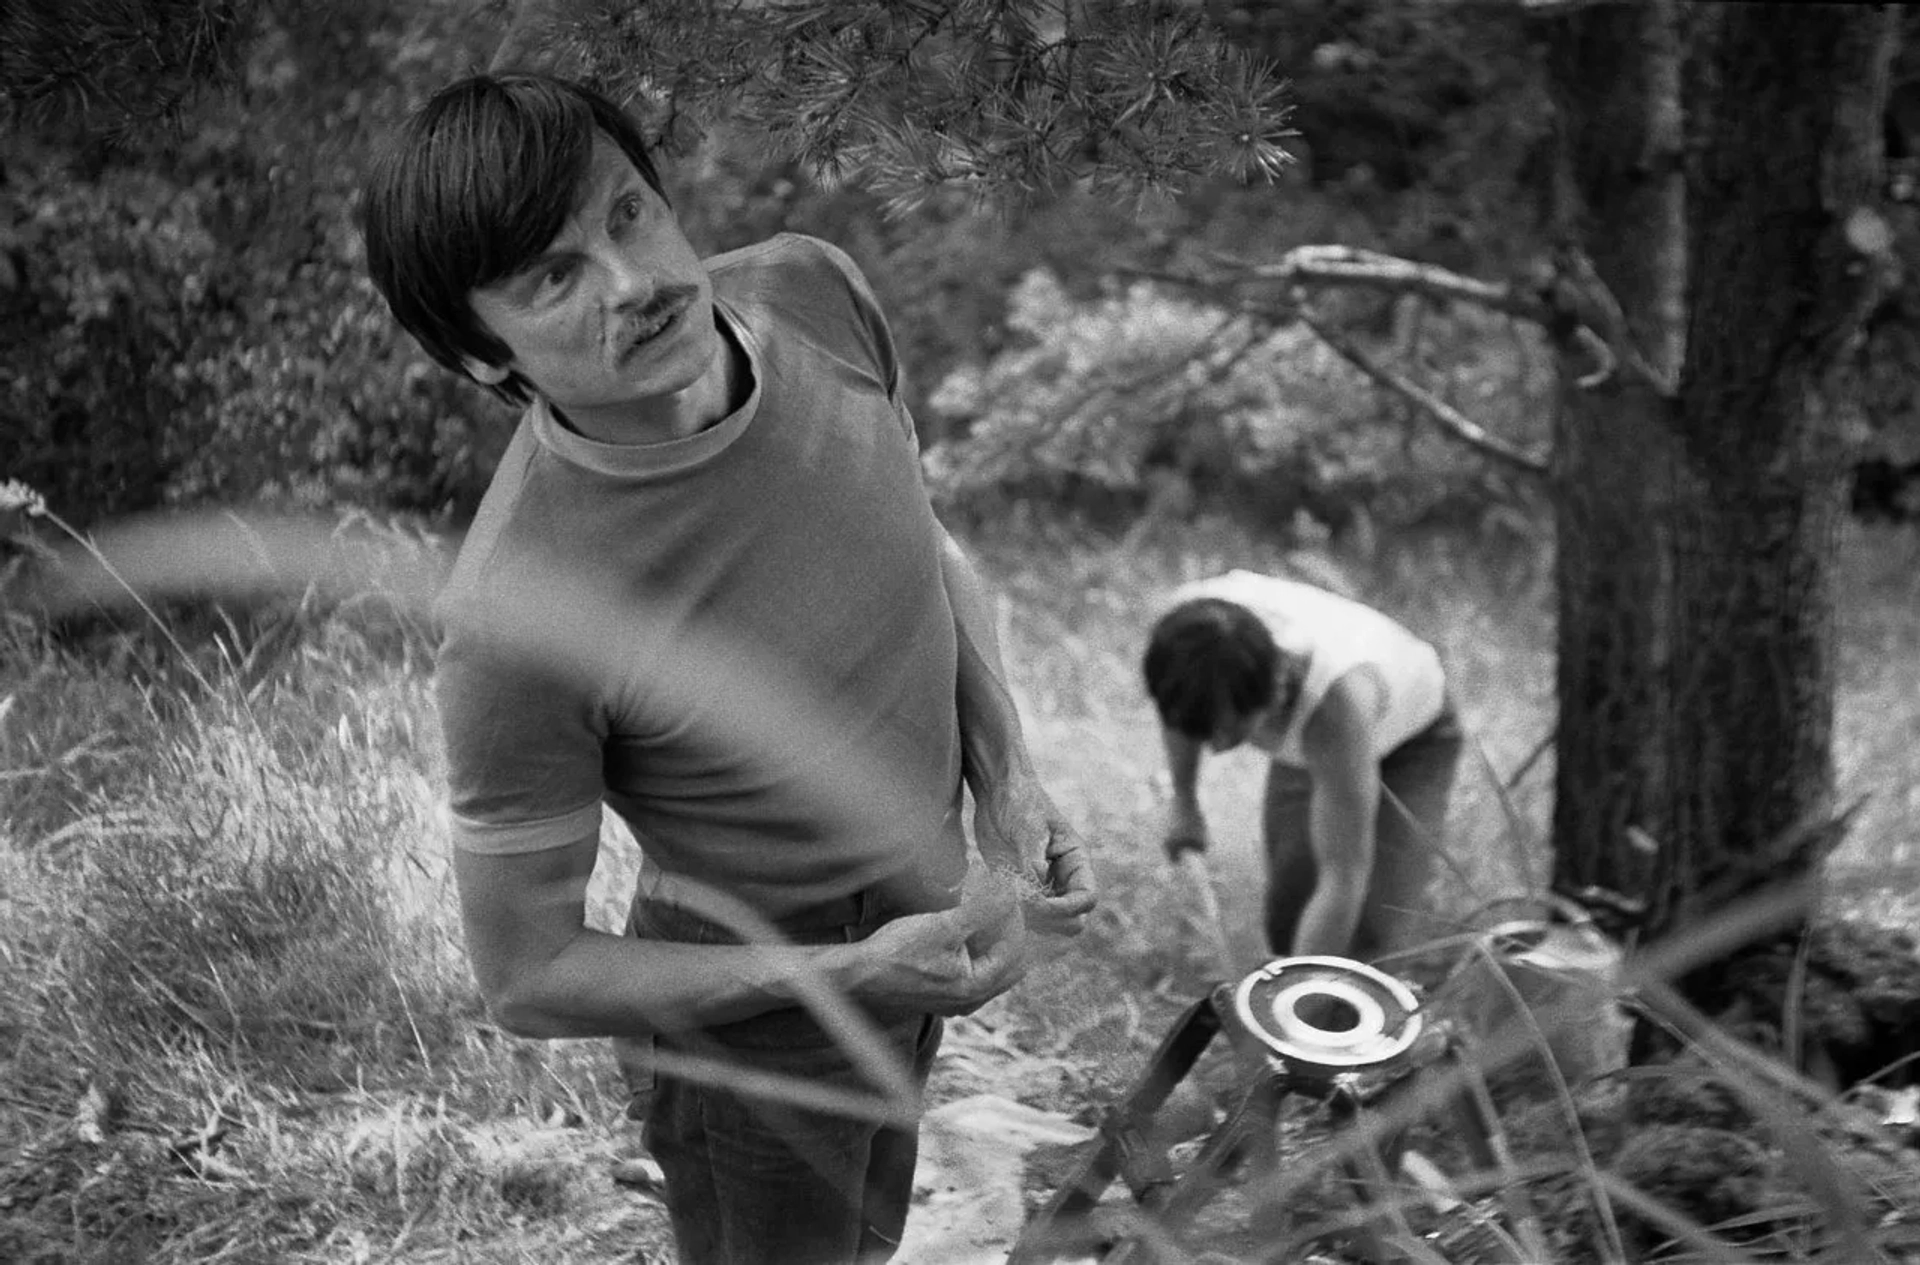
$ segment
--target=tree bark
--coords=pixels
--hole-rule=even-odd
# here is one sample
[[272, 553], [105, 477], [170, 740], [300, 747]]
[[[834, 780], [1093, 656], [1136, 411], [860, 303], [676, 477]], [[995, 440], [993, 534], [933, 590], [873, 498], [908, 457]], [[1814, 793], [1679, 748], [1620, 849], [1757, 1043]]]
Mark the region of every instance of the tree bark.
[[[1556, 789], [1553, 828], [1556, 885], [1573, 890], [1594, 885], [1637, 898], [1653, 878], [1651, 859], [1635, 841], [1655, 837], [1667, 780], [1670, 698], [1663, 680], [1673, 601], [1667, 530], [1676, 461], [1671, 402], [1643, 379], [1619, 375], [1595, 392], [1578, 385], [1580, 358], [1568, 348], [1554, 439], [1558, 615]], [[1549, 38], [1559, 157], [1551, 200], [1551, 232], [1563, 260], [1578, 253], [1623, 311], [1626, 337], [1665, 375], [1676, 371], [1684, 329], [1679, 320], [1686, 265], [1679, 129], [1679, 30], [1672, 3], [1585, 10], [1558, 23]]]
[[1590, 9], [1564, 21], [1554, 35], [1564, 151], [1557, 222], [1617, 299], [1635, 342], [1678, 383], [1671, 399], [1639, 382], [1599, 395], [1566, 387], [1557, 434], [1560, 573], [1559, 741], [1555, 820], [1556, 880], [1563, 888], [1597, 884], [1647, 901], [1646, 936], [1678, 931], [1751, 888], [1811, 872], [1832, 835], [1833, 571], [1847, 470], [1859, 426], [1860, 344], [1865, 316], [1888, 278], [1884, 224], [1875, 213], [1881, 182], [1880, 124], [1899, 27], [1890, 10], [1832, 5], [1661, 5]]
[[1675, 703], [1666, 846], [1660, 855], [1655, 887], [1666, 922], [1683, 925], [1704, 893], [1719, 905], [1754, 887], [1803, 875], [1817, 864], [1835, 815], [1832, 755], [1835, 661], [1833, 572], [1845, 506], [1846, 480], [1864, 424], [1861, 403], [1863, 324], [1882, 284], [1882, 124], [1898, 31], [1896, 11], [1862, 6], [1721, 6], [1700, 37], [1700, 72], [1689, 109], [1698, 154], [1688, 210], [1693, 290], [1678, 415], [1693, 488], [1677, 505], [1674, 546], [1677, 603], [1669, 678]]

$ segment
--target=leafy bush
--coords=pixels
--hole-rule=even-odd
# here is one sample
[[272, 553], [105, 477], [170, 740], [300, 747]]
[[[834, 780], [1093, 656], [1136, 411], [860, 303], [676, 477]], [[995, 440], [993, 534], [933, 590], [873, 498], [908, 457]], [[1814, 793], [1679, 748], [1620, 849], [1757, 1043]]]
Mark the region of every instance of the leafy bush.
[[[1475, 452], [1443, 438], [1378, 391], [1364, 375], [1299, 324], [1274, 326], [1143, 281], [1078, 301], [1047, 270], [1034, 270], [1015, 289], [1009, 300], [1010, 345], [983, 363], [967, 364], [949, 374], [932, 395], [931, 406], [959, 435], [932, 445], [926, 457], [930, 484], [944, 503], [962, 509], [1009, 496], [1039, 495], [1093, 502], [1116, 499], [1133, 510], [1156, 498], [1188, 502], [1196, 494], [1250, 502], [1269, 520], [1285, 522], [1299, 510], [1338, 526], [1361, 512], [1391, 521], [1408, 522], [1459, 501], [1480, 502], [1510, 490]], [[1421, 315], [1407, 307], [1399, 338], [1436, 388], [1522, 442], [1539, 442], [1551, 390], [1551, 361], [1536, 341], [1472, 312]]]
[[[254, 27], [220, 96], [183, 103], [179, 130], [156, 129], [135, 148], [80, 144], [69, 128], [22, 147], [0, 182], [0, 329], [16, 352], [0, 373], [0, 426], [18, 438], [5, 473], [42, 488], [59, 511], [84, 526], [131, 510], [214, 500], [361, 504], [461, 517], [472, 508], [511, 420], [497, 402], [430, 365], [392, 325], [364, 279], [348, 216], [367, 144], [428, 89], [488, 61], [508, 6], [347, 0], [327, 7], [265, 2], [247, 8]], [[694, 241], [716, 251], [789, 227], [837, 240], [867, 265], [901, 339], [915, 405], [955, 367], [991, 365], [1010, 342], [1001, 320], [1004, 292], [1035, 267], [1049, 268], [1084, 305], [1097, 301], [1101, 278], [1124, 259], [1153, 266], [1210, 243], [1260, 258], [1305, 240], [1345, 240], [1415, 251], [1449, 218], [1430, 206], [1377, 206], [1344, 187], [1314, 191], [1297, 169], [1282, 185], [1243, 189], [1229, 181], [1199, 182], [1181, 203], [1147, 206], [1077, 194], [974, 214], [965, 195], [932, 199], [914, 217], [888, 218], [873, 187], [820, 188], [797, 164], [769, 154], [764, 131], [721, 127], [670, 176]], [[1300, 500], [1381, 463], [1330, 441], [1275, 462], [1258, 500]], [[1496, 47], [1484, 73], [1434, 51], [1433, 42], [1390, 22], [1382, 40], [1443, 81], [1423, 102], [1464, 75], [1475, 98], [1504, 92], [1510, 59]], [[1373, 40], [1373, 26], [1334, 4], [1247, 33], [1254, 47], [1283, 35], [1306, 50]], [[944, 439], [947, 415], [925, 409], [923, 436]], [[1312, 84], [1346, 82], [1342, 67], [1315, 64]], [[1508, 118], [1512, 112], [1479, 108], [1475, 119]], [[1114, 488], [1111, 472], [1094, 472], [1092, 482]]]
[[204, 386], [190, 374], [173, 372], [202, 316], [221, 302], [220, 292], [208, 293], [214, 245], [200, 217], [198, 192], [151, 173], [118, 171], [93, 180], [77, 179], [52, 160], [42, 167], [20, 170], [1, 190], [8, 204], [9, 285], [0, 312], [0, 332], [14, 352], [0, 368], [0, 414], [19, 443], [12, 472], [49, 491], [63, 508], [102, 510], [151, 506], [165, 495], [167, 420], [204, 404]]
[[325, 190], [306, 230], [264, 262], [278, 270], [294, 259], [290, 278], [249, 277], [254, 292], [225, 312], [219, 341], [188, 367], [206, 385], [207, 409], [176, 432], [169, 497], [181, 502], [234, 502], [262, 497], [307, 506], [350, 504], [439, 513], [476, 500], [511, 417], [504, 408], [436, 366], [393, 326], [384, 304], [362, 271], [343, 190]]
[[472, 503], [504, 435], [508, 416], [488, 397], [440, 372], [395, 331], [363, 272], [350, 217], [366, 137], [398, 116], [413, 81], [446, 79], [472, 55], [473, 38], [434, 3], [396, 14], [366, 3], [271, 15], [250, 49], [241, 92], [199, 105], [182, 130], [156, 131], [139, 150], [76, 146], [62, 138], [23, 145], [0, 187], [0, 329], [14, 353], [0, 370], [0, 423], [15, 437], [7, 473], [43, 490], [58, 511], [83, 525], [132, 511], [205, 500], [375, 505], [437, 513]]

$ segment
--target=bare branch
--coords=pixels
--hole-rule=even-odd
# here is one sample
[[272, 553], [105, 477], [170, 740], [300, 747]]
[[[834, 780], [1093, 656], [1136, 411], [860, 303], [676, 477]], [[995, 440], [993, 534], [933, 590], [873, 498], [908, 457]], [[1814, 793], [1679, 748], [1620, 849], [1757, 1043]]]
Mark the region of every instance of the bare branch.
[[1240, 312], [1226, 312], [1188, 353], [1158, 357], [1132, 373], [1102, 376], [1080, 387], [1071, 398], [1050, 408], [1054, 424], [1048, 433], [1033, 435], [1009, 428], [998, 441], [983, 443], [976, 434], [964, 447], [963, 467], [974, 472], [1015, 453], [1054, 453], [1054, 460], [1084, 444], [1084, 425], [1118, 409], [1134, 406], [1149, 393], [1172, 390], [1176, 399], [1189, 397], [1202, 386], [1220, 381], [1263, 345], [1263, 328]]
[[1456, 438], [1495, 459], [1533, 475], [1544, 475], [1550, 469], [1545, 459], [1494, 435], [1427, 390], [1397, 374], [1341, 333], [1323, 324], [1303, 309], [1297, 312], [1297, 318], [1325, 344], [1375, 381], [1419, 408]]
[[1537, 293], [1509, 285], [1492, 283], [1458, 274], [1444, 268], [1353, 247], [1333, 245], [1295, 247], [1274, 264], [1260, 264], [1219, 256], [1218, 261], [1246, 278], [1278, 281], [1294, 285], [1333, 284], [1398, 293], [1417, 293], [1430, 298], [1463, 301], [1542, 324], [1549, 323], [1553, 313]]
[[[1243, 313], [1281, 324], [1298, 321], [1305, 325], [1316, 337], [1376, 382], [1425, 412], [1454, 437], [1502, 463], [1537, 476], [1549, 472], [1548, 459], [1504, 441], [1416, 383], [1396, 373], [1349, 338], [1314, 318], [1297, 293], [1293, 303], [1285, 306], [1243, 301], [1239, 306]], [[1309, 247], [1290, 252], [1289, 259], [1312, 253], [1342, 270], [1350, 266], [1367, 270], [1364, 274], [1341, 271], [1342, 281], [1362, 274], [1385, 289], [1433, 295], [1433, 285], [1445, 285], [1454, 296], [1476, 301], [1503, 288], [1412, 262], [1342, 247]], [[1577, 382], [1588, 390], [1608, 380], [1619, 367], [1612, 348], [1590, 328], [1579, 326], [1575, 336], [1595, 357], [1599, 366]], [[1217, 287], [1221, 281], [1135, 270], [1136, 274], [1195, 288]], [[1417, 284], [1408, 285], [1406, 279], [1422, 273]]]
[[1594, 390], [1616, 377], [1622, 364], [1663, 398], [1673, 398], [1678, 386], [1646, 359], [1634, 345], [1618, 303], [1585, 258], [1576, 253], [1560, 259], [1549, 283], [1528, 287], [1488, 282], [1430, 265], [1353, 247], [1317, 245], [1294, 248], [1275, 263], [1262, 264], [1214, 252], [1210, 256], [1218, 271], [1202, 276], [1182, 276], [1153, 272], [1140, 273], [1154, 279], [1201, 289], [1217, 289], [1251, 281], [1277, 281], [1297, 287], [1345, 286], [1469, 303], [1534, 323], [1572, 339], [1596, 360], [1596, 366], [1575, 380], [1580, 389]]
[[1585, 390], [1594, 390], [1612, 378], [1618, 369], [1619, 362], [1610, 345], [1589, 327], [1582, 325], [1575, 330], [1575, 336], [1594, 356], [1597, 363], [1595, 368], [1576, 380], [1576, 385]]
[[1520, 0], [1519, 6], [1523, 12], [1529, 16], [1558, 16], [1586, 9], [1621, 3], [1623, 0]]
[[1576, 329], [1586, 329], [1608, 348], [1616, 363], [1624, 363], [1635, 376], [1647, 384], [1664, 400], [1677, 397], [1677, 383], [1646, 359], [1635, 343], [1621, 305], [1583, 250], [1573, 249], [1560, 252], [1555, 269], [1550, 306], [1562, 319], [1577, 322]]
[[1407, 0], [1411, 5], [1430, 10], [1465, 10], [1491, 12], [1511, 11], [1527, 18], [1548, 18], [1570, 14], [1588, 9], [1638, 3], [1642, 0]]

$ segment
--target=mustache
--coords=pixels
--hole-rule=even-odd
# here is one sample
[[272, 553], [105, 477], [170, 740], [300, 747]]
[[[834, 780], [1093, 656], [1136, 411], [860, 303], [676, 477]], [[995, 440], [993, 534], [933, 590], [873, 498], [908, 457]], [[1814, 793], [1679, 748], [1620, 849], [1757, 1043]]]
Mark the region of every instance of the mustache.
[[677, 285], [664, 288], [654, 294], [644, 306], [623, 308], [620, 313], [622, 329], [644, 327], [667, 313], [685, 305], [698, 295], [698, 287], [690, 285]]

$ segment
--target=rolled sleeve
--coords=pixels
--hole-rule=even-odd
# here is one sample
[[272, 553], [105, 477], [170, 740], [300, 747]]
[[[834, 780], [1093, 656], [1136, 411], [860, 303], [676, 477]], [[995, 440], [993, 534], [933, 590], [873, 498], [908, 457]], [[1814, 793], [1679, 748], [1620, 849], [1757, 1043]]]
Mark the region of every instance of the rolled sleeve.
[[521, 822], [482, 821], [452, 813], [451, 837], [454, 848], [470, 853], [488, 855], [517, 855], [566, 846], [598, 833], [602, 820], [602, 806], [596, 802], [557, 816]]

